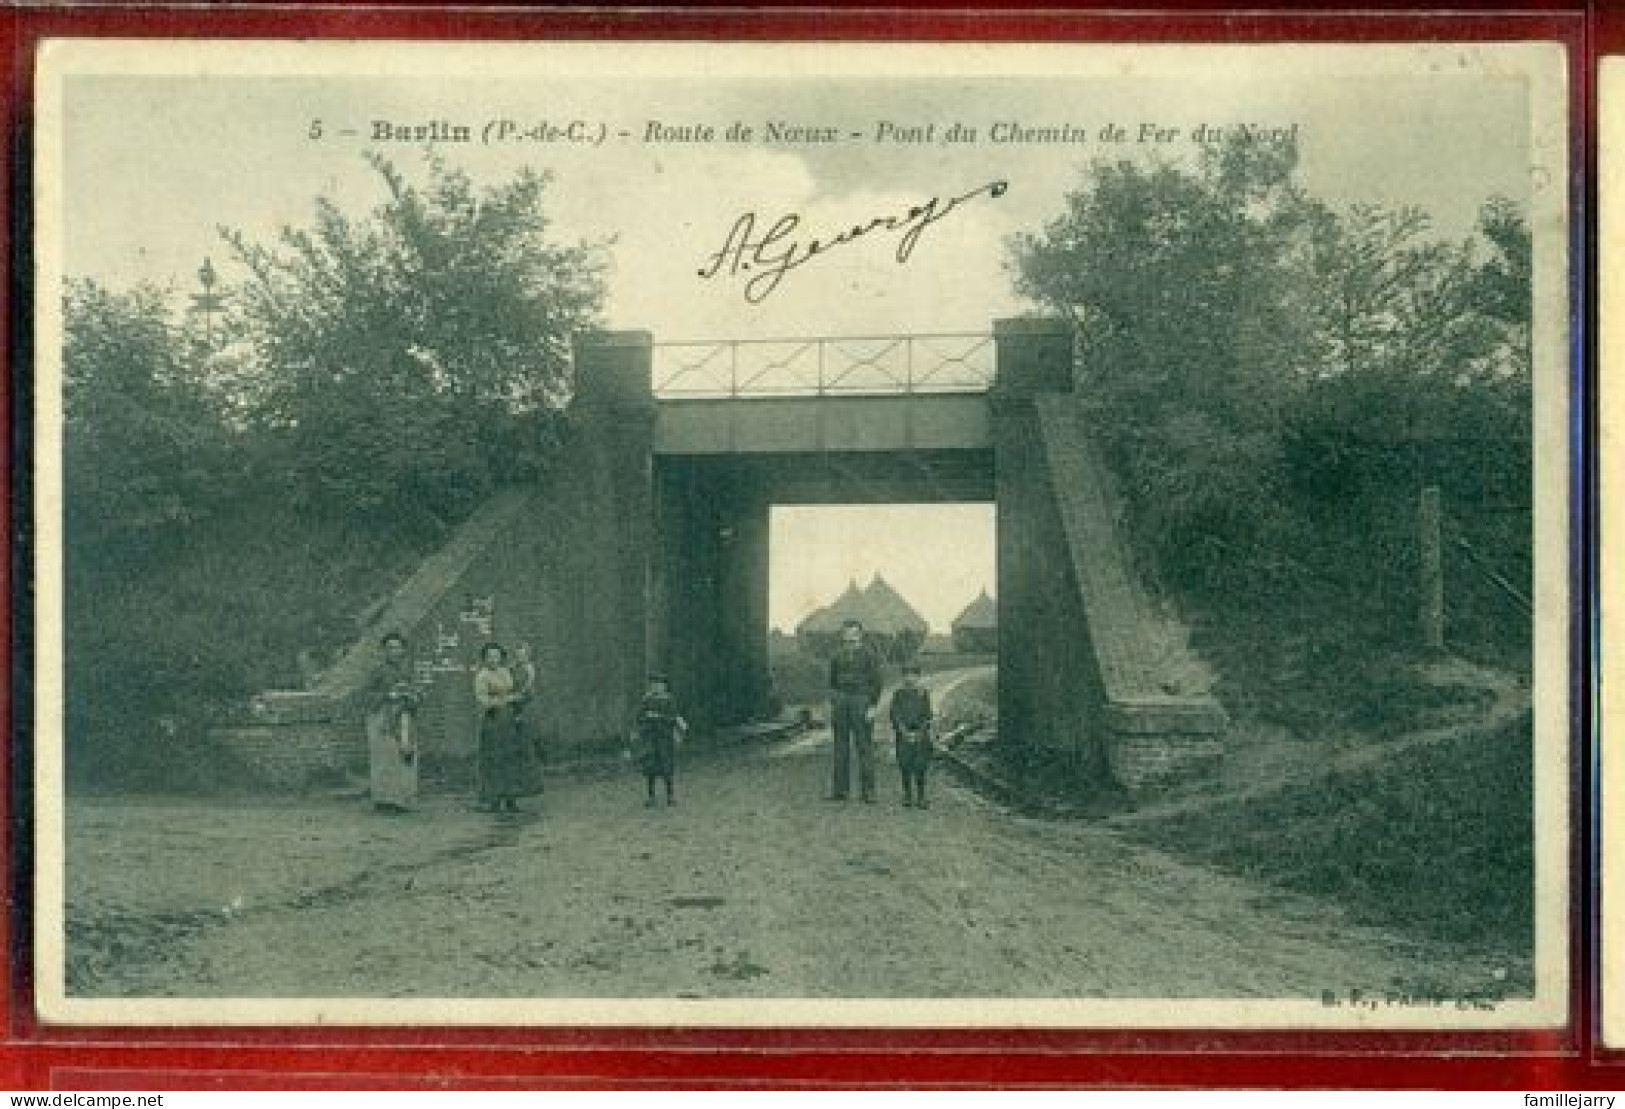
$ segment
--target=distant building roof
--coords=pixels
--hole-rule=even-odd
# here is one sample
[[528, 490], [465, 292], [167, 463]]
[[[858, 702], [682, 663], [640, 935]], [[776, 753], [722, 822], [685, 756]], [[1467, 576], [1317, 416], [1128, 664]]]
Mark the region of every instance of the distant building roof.
[[852, 580], [842, 595], [829, 605], [816, 610], [803, 619], [796, 629], [798, 635], [805, 633], [815, 633], [838, 632], [847, 618], [865, 619], [861, 611], [862, 595]]
[[992, 629], [997, 627], [997, 611], [996, 604], [984, 588], [979, 594], [952, 622], [951, 628], [983, 628]]
[[894, 634], [904, 631], [913, 631], [923, 635], [928, 629], [927, 623], [910, 604], [877, 574], [867, 588], [860, 590], [854, 581], [850, 582], [846, 590], [831, 604], [808, 615], [797, 626], [797, 634], [838, 632], [847, 619], [859, 620], [866, 630], [879, 634]]
[[827, 622], [825, 618], [827, 611], [827, 607], [814, 610], [802, 619], [796, 626], [794, 633], [798, 636], [805, 634], [829, 630], [826, 626]]
[[910, 631], [924, 635], [928, 630], [928, 623], [906, 600], [877, 573], [862, 594], [863, 606], [870, 615], [864, 620], [865, 627], [880, 633], [891, 633]]

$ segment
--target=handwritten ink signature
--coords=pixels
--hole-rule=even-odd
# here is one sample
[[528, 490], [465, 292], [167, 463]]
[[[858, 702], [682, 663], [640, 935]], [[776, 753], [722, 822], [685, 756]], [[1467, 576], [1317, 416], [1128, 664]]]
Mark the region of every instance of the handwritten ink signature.
[[983, 195], [993, 198], [1004, 196], [1009, 182], [997, 180], [946, 200], [936, 196], [901, 213], [876, 217], [827, 237], [801, 241], [791, 237], [803, 220], [795, 213], [783, 215], [758, 237], [756, 212], [744, 212], [735, 220], [724, 243], [697, 272], [702, 280], [750, 273], [743, 286], [746, 301], [759, 304], [778, 288], [788, 272], [833, 249], [878, 231], [902, 232], [894, 253], [897, 263], [907, 263], [924, 231], [963, 204]]

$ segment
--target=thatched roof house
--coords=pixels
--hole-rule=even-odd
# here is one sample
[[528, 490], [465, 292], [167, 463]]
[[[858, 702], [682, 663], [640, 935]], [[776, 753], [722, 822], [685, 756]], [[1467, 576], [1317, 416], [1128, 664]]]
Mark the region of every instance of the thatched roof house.
[[951, 628], [956, 630], [962, 627], [974, 629], [997, 629], [997, 609], [995, 603], [984, 588], [975, 599], [952, 621]]
[[997, 606], [984, 588], [975, 599], [952, 621], [951, 628], [956, 650], [969, 653], [987, 653], [997, 649]]
[[863, 620], [866, 629], [884, 634], [915, 633], [923, 637], [930, 626], [909, 603], [877, 573], [862, 595], [862, 606], [869, 616]]
[[888, 659], [899, 661], [913, 655], [928, 632], [928, 624], [906, 600], [877, 573], [869, 585], [860, 591], [855, 581], [831, 604], [810, 614], [799, 623], [796, 630], [798, 642], [815, 654], [824, 655], [833, 649], [843, 625], [848, 619], [857, 619], [863, 626], [867, 637]]

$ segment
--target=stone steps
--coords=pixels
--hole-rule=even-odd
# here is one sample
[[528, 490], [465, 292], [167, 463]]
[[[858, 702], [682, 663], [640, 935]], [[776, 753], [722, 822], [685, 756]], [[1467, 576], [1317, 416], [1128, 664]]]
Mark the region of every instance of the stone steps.
[[[360, 639], [307, 690], [270, 690], [253, 697], [251, 721], [217, 726], [211, 738], [271, 789], [294, 790], [355, 774], [366, 762], [364, 733], [348, 702], [367, 678], [377, 658], [377, 640], [387, 629], [399, 630], [413, 640], [420, 639], [423, 627], [464, 579], [470, 568], [534, 508], [532, 492], [510, 491], [497, 494], [462, 524], [441, 548], [426, 558], [375, 614]], [[423, 722], [430, 727], [443, 727], [443, 711], [437, 711]]]
[[329, 697], [344, 697], [361, 686], [377, 659], [377, 639], [391, 629], [408, 634], [421, 625], [462, 578], [474, 561], [508, 529], [521, 520], [532, 507], [534, 495], [527, 491], [506, 491], [497, 493], [458, 528], [446, 544], [423, 561], [378, 612], [359, 641], [320, 677], [312, 692]]

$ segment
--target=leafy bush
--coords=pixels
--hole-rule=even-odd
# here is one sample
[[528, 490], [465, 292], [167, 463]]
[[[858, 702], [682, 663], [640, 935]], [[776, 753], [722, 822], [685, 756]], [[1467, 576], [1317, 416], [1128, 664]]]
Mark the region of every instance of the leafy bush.
[[150, 566], [69, 575], [66, 605], [68, 769], [75, 784], [121, 784], [159, 788], [209, 778], [210, 769], [192, 764], [212, 757], [201, 744], [207, 725], [242, 713], [251, 694], [267, 688], [301, 688], [300, 656], [329, 659], [359, 635], [353, 618], [400, 583], [434, 538], [309, 519], [276, 503], [246, 502], [195, 527], [189, 545]]

